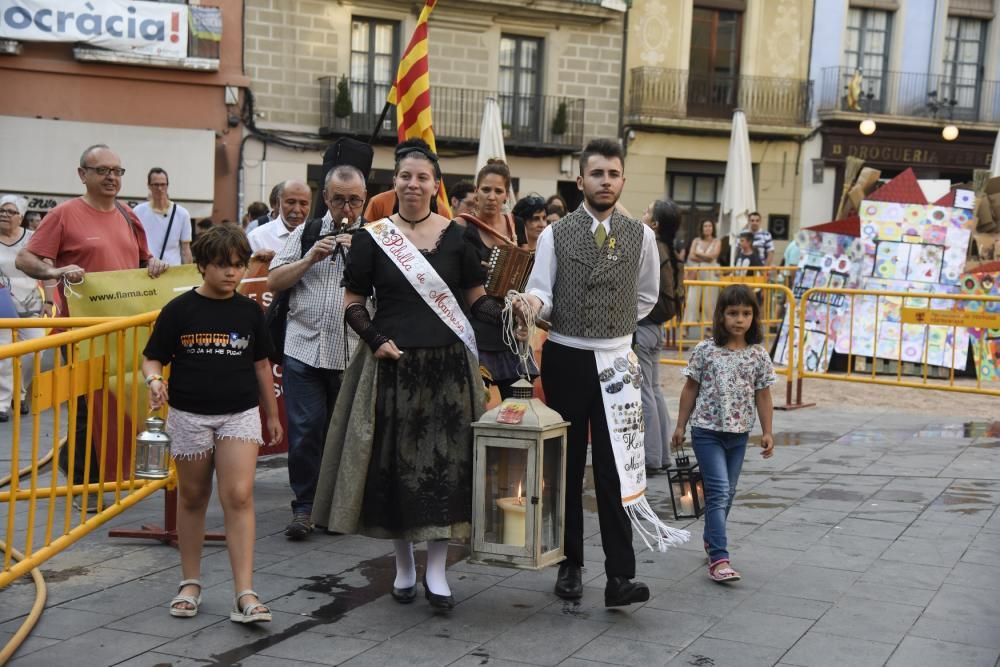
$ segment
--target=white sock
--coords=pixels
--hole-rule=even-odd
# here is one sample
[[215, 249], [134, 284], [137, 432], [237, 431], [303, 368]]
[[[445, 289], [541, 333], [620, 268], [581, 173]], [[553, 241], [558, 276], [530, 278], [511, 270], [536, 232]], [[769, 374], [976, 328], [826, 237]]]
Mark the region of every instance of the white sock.
[[451, 595], [451, 591], [446, 578], [446, 569], [448, 546], [448, 540], [427, 541], [427, 564], [425, 574], [427, 585], [431, 592], [438, 595]]
[[413, 551], [413, 542], [402, 540], [393, 540], [395, 550], [396, 570], [396, 576], [394, 582], [394, 587], [402, 589], [409, 588], [415, 585], [416, 581], [416, 572]]

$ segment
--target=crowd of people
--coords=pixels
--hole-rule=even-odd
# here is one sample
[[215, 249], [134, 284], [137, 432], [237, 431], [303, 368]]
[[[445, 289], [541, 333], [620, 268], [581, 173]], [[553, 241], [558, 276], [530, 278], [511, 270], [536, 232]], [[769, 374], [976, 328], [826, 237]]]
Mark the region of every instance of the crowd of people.
[[[743, 285], [731, 285], [697, 306], [714, 320], [711, 335], [694, 349], [673, 430], [657, 372], [665, 323], [691, 308], [692, 294], [684, 290], [683, 261], [714, 266], [723, 250], [710, 220], [688, 249], [677, 250], [681, 211], [667, 199], [652, 202], [638, 221], [618, 203], [626, 182], [624, 153], [614, 140], [593, 140], [580, 155], [577, 182], [584, 203], [570, 211], [561, 198], [531, 194], [511, 203], [512, 170], [504, 161], [491, 160], [470, 180], [450, 188], [451, 219], [436, 212], [442, 177], [438, 156], [419, 139], [397, 146], [392, 190], [370, 198], [366, 189], [368, 165], [347, 159], [328, 170], [321, 192], [326, 214], [310, 220], [312, 193], [307, 183], [292, 178], [275, 185], [268, 205], [252, 203], [242, 224], [193, 224], [187, 211], [168, 198], [169, 176], [162, 167], [148, 170], [149, 200], [132, 210], [117, 200], [124, 171], [117, 153], [102, 143], [85, 149], [77, 171], [86, 194], [54, 208], [34, 232], [23, 227], [24, 199], [0, 198], [0, 269], [32, 289], [42, 280], [41, 307], [59, 300], [58, 314], [69, 315], [62, 291], [91, 272], [145, 267], [154, 279], [175, 264], [195, 263], [204, 282], [166, 304], [144, 349], [142, 369], [154, 409], [167, 404], [179, 485], [178, 521], [183, 577], [168, 610], [175, 617], [194, 617], [201, 602], [200, 557], [214, 470], [222, 502], [235, 589], [231, 620], [245, 624], [270, 620], [270, 611], [253, 589], [253, 485], [257, 446], [287, 438], [291, 517], [284, 533], [289, 540], [305, 540], [316, 528], [391, 540], [397, 558], [392, 598], [404, 605], [418, 597], [414, 544], [426, 542], [423, 594], [434, 609], [450, 610], [455, 603], [446, 573], [448, 542], [470, 537], [472, 516], [472, 424], [484, 411], [483, 383], [494, 384], [505, 399], [515, 379], [540, 377], [547, 403], [570, 422], [566, 471], [565, 554], [553, 590], [564, 599], [581, 598], [584, 561], [583, 480], [590, 447], [606, 576], [605, 605], [624, 606], [649, 599], [649, 588], [637, 580], [632, 538], [636, 515], [628, 507], [614, 432], [628, 431], [644, 442], [645, 475], [663, 474], [689, 423], [696, 456], [702, 464], [706, 502], [705, 544], [711, 578], [722, 583], [740, 578], [730, 565], [724, 528], [750, 431], [759, 413], [764, 456], [771, 456], [770, 358], [763, 348], [757, 301]], [[534, 268], [513, 309], [519, 324], [514, 340], [504, 334], [504, 300], [485, 293], [487, 259], [497, 246], [533, 251]], [[268, 286], [287, 307], [282, 339], [273, 339], [269, 320], [255, 303], [237, 291], [251, 258], [269, 263]], [[773, 242], [754, 215], [738, 256], [751, 255], [764, 264], [773, 261]], [[549, 326], [540, 364], [522, 362], [525, 330], [537, 321]], [[278, 422], [269, 358], [282, 364], [287, 434]], [[636, 392], [622, 429], [607, 395], [630, 392]], [[87, 400], [78, 400], [77, 443], [86, 442]], [[209, 348], [221, 334], [229, 341], [221, 355]], [[9, 405], [6, 386], [0, 382], [0, 407]], [[632, 369], [625, 383], [607, 380]]]

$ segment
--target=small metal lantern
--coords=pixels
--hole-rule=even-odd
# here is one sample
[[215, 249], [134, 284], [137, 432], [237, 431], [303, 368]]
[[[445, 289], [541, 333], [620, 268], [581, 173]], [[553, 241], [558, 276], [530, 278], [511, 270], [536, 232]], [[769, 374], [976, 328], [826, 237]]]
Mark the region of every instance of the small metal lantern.
[[532, 398], [532, 384], [521, 379], [513, 385], [514, 396], [486, 413], [474, 425], [473, 537], [470, 560], [537, 570], [563, 560], [566, 456], [568, 422], [538, 399]]
[[668, 477], [672, 508], [675, 519], [698, 519], [704, 512], [704, 490], [699, 466], [696, 460], [692, 461], [688, 456], [679, 456], [674, 459], [676, 465], [670, 472]]
[[149, 416], [146, 421], [146, 430], [137, 435], [134, 451], [135, 467], [135, 477], [145, 479], [166, 479], [169, 474], [170, 444], [171, 440], [169, 435], [164, 431], [165, 421], [157, 416]]

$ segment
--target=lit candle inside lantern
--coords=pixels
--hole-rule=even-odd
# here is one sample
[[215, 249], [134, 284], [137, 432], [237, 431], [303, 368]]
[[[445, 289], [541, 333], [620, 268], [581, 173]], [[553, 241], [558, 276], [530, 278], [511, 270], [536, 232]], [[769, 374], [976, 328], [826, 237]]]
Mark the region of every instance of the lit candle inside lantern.
[[501, 498], [497, 500], [497, 504], [503, 512], [503, 544], [524, 547], [526, 535], [525, 523], [526, 509], [525, 500], [522, 496], [521, 482], [519, 483], [517, 497]]
[[694, 514], [693, 498], [689, 488], [686, 493], [680, 497], [681, 513], [683, 514], [690, 515]]

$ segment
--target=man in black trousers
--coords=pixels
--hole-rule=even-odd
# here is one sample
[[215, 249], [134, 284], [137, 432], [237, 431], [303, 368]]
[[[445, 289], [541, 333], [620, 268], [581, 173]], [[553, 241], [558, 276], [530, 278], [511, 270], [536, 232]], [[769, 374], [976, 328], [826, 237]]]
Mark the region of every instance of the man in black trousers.
[[598, 139], [589, 143], [581, 155], [577, 182], [585, 202], [575, 211], [546, 228], [537, 241], [535, 263], [526, 288], [526, 298], [538, 316], [552, 323], [543, 351], [541, 375], [547, 403], [569, 422], [566, 489], [565, 560], [560, 567], [554, 593], [567, 600], [582, 597], [583, 535], [582, 497], [589, 431], [598, 510], [607, 578], [605, 606], [621, 606], [649, 600], [648, 586], [635, 580], [635, 558], [632, 542], [632, 525], [623, 507], [620, 480], [611, 441], [595, 352], [628, 349], [638, 321], [648, 314], [658, 299], [659, 266], [654, 234], [646, 225], [615, 210], [625, 182], [623, 151], [615, 140]]

